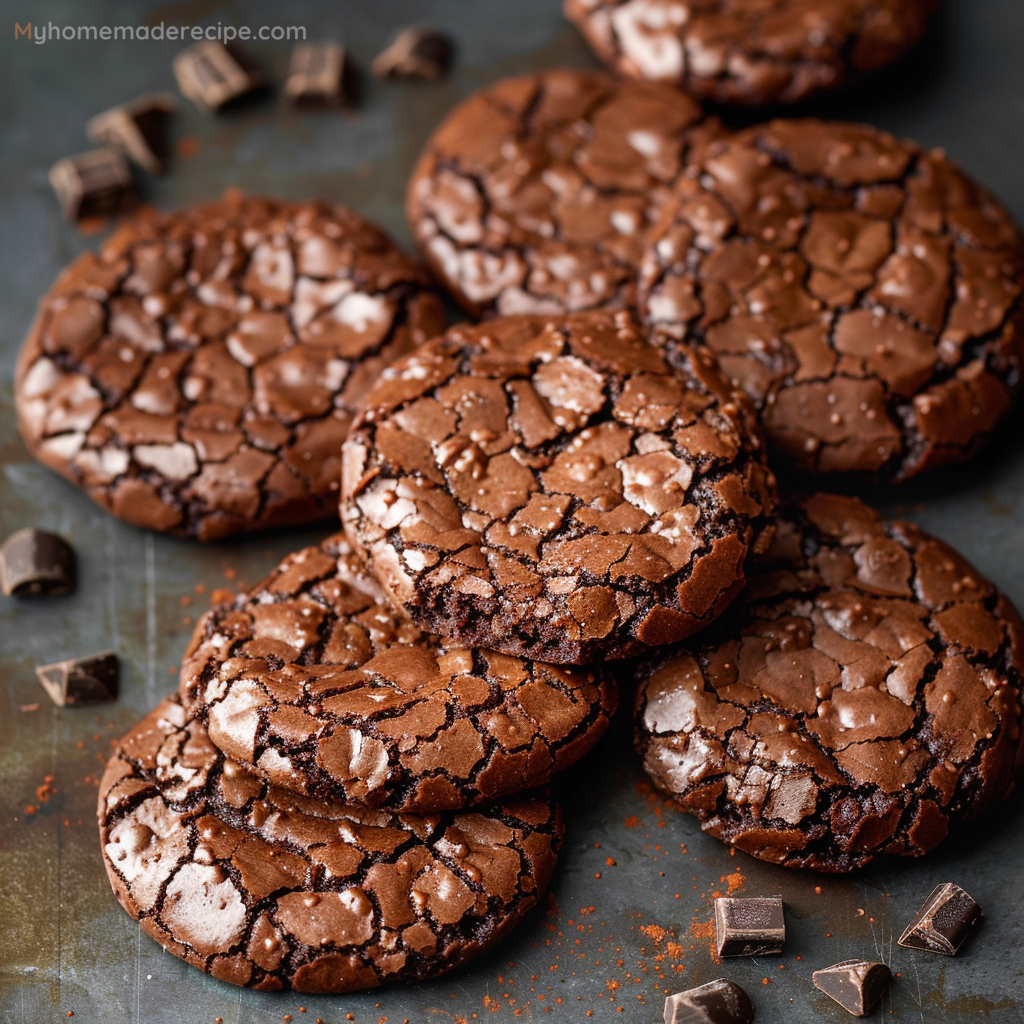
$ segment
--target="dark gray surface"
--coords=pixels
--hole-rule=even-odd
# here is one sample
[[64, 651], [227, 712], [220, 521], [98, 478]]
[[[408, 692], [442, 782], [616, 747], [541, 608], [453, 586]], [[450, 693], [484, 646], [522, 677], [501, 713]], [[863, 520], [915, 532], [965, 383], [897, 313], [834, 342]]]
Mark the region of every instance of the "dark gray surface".
[[[326, 4], [185, 2], [167, 5], [61, 0], [31, 5], [3, 0], [0, 105], [0, 458], [3, 475], [0, 536], [24, 525], [39, 525], [68, 535], [80, 550], [80, 590], [74, 597], [26, 604], [0, 598], [0, 639], [5, 700], [0, 713], [0, 1018], [6, 1023], [51, 1021], [126, 1022], [297, 1021], [403, 1022], [526, 1019], [660, 1022], [662, 994], [725, 975], [749, 989], [761, 1023], [850, 1020], [810, 983], [811, 970], [854, 956], [880, 956], [900, 974], [873, 1021], [1024, 1021], [1022, 801], [1019, 795], [922, 862], [884, 865], [848, 878], [817, 877], [764, 866], [703, 837], [692, 820], [665, 807], [646, 787], [629, 746], [628, 721], [564, 782], [569, 835], [550, 903], [498, 950], [448, 978], [419, 987], [336, 998], [257, 994], [214, 981], [162, 951], [118, 908], [104, 876], [94, 822], [96, 783], [112, 741], [171, 689], [190, 626], [216, 587], [255, 583], [283, 554], [325, 532], [314, 530], [206, 547], [147, 534], [113, 520], [27, 457], [15, 431], [10, 382], [18, 346], [41, 295], [64, 263], [95, 242], [62, 223], [45, 171], [60, 156], [90, 148], [82, 127], [89, 116], [146, 90], [175, 90], [169, 65], [178, 43], [12, 42], [11, 21], [44, 20], [60, 24], [174, 23], [305, 24], [310, 39], [334, 37], [348, 44], [363, 68], [394, 27], [412, 20], [449, 29], [459, 41], [458, 67], [451, 80], [431, 86], [365, 82], [358, 113], [290, 116], [273, 99], [221, 118], [207, 120], [183, 101], [175, 130], [200, 142], [197, 156], [177, 160], [169, 178], [144, 180], [144, 194], [163, 209], [215, 197], [228, 185], [295, 198], [314, 196], [347, 202], [408, 241], [400, 207], [406, 175], [425, 136], [451, 103], [486, 81], [521, 70], [592, 62], [553, 0], [339, 0]], [[870, 90], [815, 105], [817, 111], [867, 120], [948, 150], [1024, 220], [1024, 4], [1019, 0], [950, 0], [937, 29], [914, 61]], [[959, 548], [1024, 608], [1023, 456], [1019, 416], [988, 455], [968, 468], [874, 500], [909, 516]], [[707, 933], [712, 894], [729, 886], [741, 894], [783, 893], [790, 937], [783, 957], [711, 963]], [[956, 960], [896, 948], [895, 937], [936, 882], [956, 880], [977, 898], [989, 916]], [[104, 709], [54, 709], [34, 679], [32, 665], [110, 647], [124, 656], [122, 698]], [[250, 49], [281, 79], [287, 64], [287, 43], [255, 43]], [[57, 791], [44, 803], [35, 793], [49, 774]]]

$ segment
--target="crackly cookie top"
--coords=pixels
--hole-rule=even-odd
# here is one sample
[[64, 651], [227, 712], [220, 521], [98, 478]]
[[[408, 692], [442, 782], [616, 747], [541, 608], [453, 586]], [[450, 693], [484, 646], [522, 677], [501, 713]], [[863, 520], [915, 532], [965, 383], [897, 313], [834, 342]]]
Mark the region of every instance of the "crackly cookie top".
[[617, 701], [617, 687], [604, 669], [562, 668], [450, 642], [421, 631], [404, 618], [358, 564], [341, 534], [288, 557], [266, 580], [234, 602], [211, 610], [199, 621], [181, 670], [181, 696], [205, 723], [212, 741], [231, 758], [280, 786], [320, 798], [403, 811], [430, 812], [464, 807], [541, 785], [587, 752], [606, 730]]
[[950, 823], [1006, 796], [1024, 754], [1021, 737], [1024, 624], [1010, 603], [954, 550], [908, 523], [886, 521], [855, 499], [819, 494], [783, 509], [772, 549], [751, 577], [747, 590], [698, 641], [649, 662], [641, 670], [637, 706], [637, 742], [646, 770], [656, 784], [699, 818], [705, 831], [767, 861], [828, 871], [849, 871], [882, 854], [921, 855], [943, 840]]
[[688, 635], [715, 617], [743, 584], [745, 556], [770, 540], [774, 486], [753, 416], [707, 356], [674, 350], [675, 366], [628, 314], [595, 311], [558, 317], [510, 317], [479, 326], [458, 326], [384, 372], [344, 447], [342, 516], [347, 534], [391, 596], [425, 629], [460, 641], [557, 663], [584, 663], [600, 657], [625, 657]]
[[124, 224], [97, 254], [85, 253], [64, 272], [44, 299], [20, 357], [15, 390], [21, 432], [34, 455], [84, 489], [101, 506], [134, 524], [206, 539], [273, 526], [324, 518], [337, 501], [338, 452], [359, 401], [385, 364], [443, 328], [443, 311], [422, 270], [395, 248], [377, 228], [345, 208], [312, 201], [298, 204], [228, 195], [223, 201], [162, 215], [149, 211]]
[[695, 144], [720, 132], [716, 119], [705, 120], [696, 102], [665, 85], [616, 80], [603, 73], [559, 70], [507, 79], [480, 90], [454, 110], [429, 140], [409, 182], [407, 212], [419, 248], [434, 273], [464, 307], [475, 315], [541, 313], [630, 305], [635, 292], [635, 269], [646, 234]]
[[1024, 350], [1024, 250], [1019, 232], [1004, 209], [939, 152], [928, 152], [866, 126], [805, 120], [771, 122], [711, 147], [679, 188], [677, 199], [653, 235], [641, 269], [644, 318], [670, 334], [713, 349], [725, 370], [760, 406], [769, 446], [803, 470], [855, 472], [899, 480], [972, 455], [1006, 410], [1019, 386]]
[[937, 0], [671, 0], [565, 0], [565, 15], [578, 26], [597, 55], [610, 67], [635, 78], [676, 83], [699, 98], [725, 103], [752, 105], [793, 102], [891, 64], [921, 38]]
[[221, 980], [261, 989], [337, 993], [434, 977], [473, 957], [507, 933], [536, 902], [551, 877], [562, 833], [560, 813], [545, 796], [527, 796], [457, 814], [403, 816], [317, 801], [272, 787], [223, 756], [211, 743], [202, 725], [173, 700], [164, 701], [122, 740], [100, 783], [98, 811], [101, 843], [108, 876], [118, 900], [146, 932], [174, 954]]

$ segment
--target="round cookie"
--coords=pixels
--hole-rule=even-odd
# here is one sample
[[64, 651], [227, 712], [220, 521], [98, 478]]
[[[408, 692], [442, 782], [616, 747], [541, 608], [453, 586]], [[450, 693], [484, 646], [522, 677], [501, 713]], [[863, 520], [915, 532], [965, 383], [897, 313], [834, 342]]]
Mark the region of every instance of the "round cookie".
[[479, 91], [454, 110], [431, 137], [413, 172], [408, 188], [407, 209], [412, 232], [427, 264], [456, 300], [475, 316], [544, 313], [633, 305], [636, 269], [645, 235], [694, 147], [722, 132], [716, 119], [705, 119], [695, 101], [666, 85], [618, 80], [599, 72], [555, 70], [503, 80]]
[[971, 456], [993, 430], [1019, 388], [1024, 352], [1024, 242], [1007, 212], [938, 151], [928, 152], [867, 126], [796, 119], [757, 126], [710, 147], [677, 189], [677, 199], [653, 234], [640, 271], [643, 317], [670, 335], [714, 350], [724, 370], [759, 406], [770, 449], [804, 471], [857, 473], [897, 481]]
[[179, 703], [165, 700], [122, 740], [100, 783], [98, 817], [105, 866], [116, 897], [144, 931], [172, 953], [221, 980], [258, 989], [338, 993], [436, 977], [500, 941], [535, 903], [550, 881], [562, 835], [561, 813], [545, 796], [525, 796], [470, 812], [432, 816], [396, 815], [315, 801], [269, 786], [226, 758], [213, 746], [200, 723], [188, 717]]
[[617, 686], [604, 668], [560, 668], [491, 651], [464, 647], [420, 631], [405, 619], [360, 568], [341, 534], [288, 557], [266, 580], [231, 604], [214, 608], [199, 621], [181, 669], [181, 697], [205, 725], [214, 744], [234, 760], [277, 785], [318, 798], [419, 813], [462, 808], [544, 784], [591, 749], [606, 730], [617, 703]]
[[381, 231], [346, 208], [313, 201], [298, 204], [228, 195], [221, 201], [164, 215], [148, 211], [122, 225], [98, 253], [85, 253], [64, 271], [43, 301], [20, 356], [14, 389], [21, 432], [33, 455], [83, 489], [98, 504], [132, 524], [204, 539], [325, 518], [337, 503], [338, 451], [362, 396], [388, 362], [444, 328], [444, 311], [421, 269], [388, 241]]
[[835, 88], [892, 63], [919, 41], [938, 0], [737, 0], [565, 0], [564, 11], [603, 62], [628, 77], [679, 84], [698, 98], [729, 104], [754, 105], [795, 102], [820, 91]]
[[603, 658], [622, 658], [683, 638], [711, 621], [743, 586], [746, 555], [769, 544], [775, 489], [753, 414], [707, 356], [674, 349], [675, 366], [626, 312], [592, 311], [555, 317], [524, 316], [453, 328], [383, 373], [343, 449], [342, 517], [348, 537], [393, 599], [420, 627], [461, 642], [560, 664], [583, 664]]
[[1012, 605], [951, 548], [904, 521], [887, 522], [854, 498], [818, 494], [783, 509], [772, 549], [752, 574], [747, 590], [698, 641], [650, 660], [638, 673], [637, 743], [646, 771], [658, 787], [699, 818], [704, 831], [760, 859], [791, 866], [839, 873], [862, 867], [881, 854], [920, 856], [939, 844], [951, 825], [1006, 797], [1024, 757], [1021, 736], [1024, 625]]

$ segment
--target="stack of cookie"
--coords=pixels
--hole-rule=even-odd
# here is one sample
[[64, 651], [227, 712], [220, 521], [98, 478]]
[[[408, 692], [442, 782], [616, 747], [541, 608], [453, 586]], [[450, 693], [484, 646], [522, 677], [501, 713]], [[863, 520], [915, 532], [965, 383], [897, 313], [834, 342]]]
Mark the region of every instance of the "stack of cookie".
[[[615, 676], [638, 681], [637, 738], [646, 771], [713, 835], [774, 863], [846, 872], [883, 853], [922, 854], [943, 839], [949, 823], [1004, 795], [1021, 763], [1023, 624], [1010, 604], [953, 551], [907, 524], [886, 522], [855, 499], [816, 493], [779, 506], [773, 469], [897, 482], [973, 455], [1011, 405], [1024, 365], [1024, 243], [1007, 213], [945, 157], [862, 126], [785, 119], [733, 133], [662, 77], [720, 101], [791, 100], [889, 59], [918, 36], [932, 2], [835, 4], [847, 21], [807, 31], [805, 3], [750, 33], [739, 15], [673, 20], [671, 2], [571, 0], [568, 7], [601, 52], [629, 77], [557, 70], [498, 82], [460, 105], [430, 139], [408, 186], [409, 219], [430, 273], [477, 322], [447, 329], [430, 276], [362, 218], [340, 207], [227, 197], [222, 202], [167, 216], [145, 213], [66, 271], [44, 301], [17, 368], [18, 417], [31, 451], [128, 522], [204, 540], [321, 519], [340, 504], [343, 532], [287, 558], [261, 585], [201, 619], [182, 666], [180, 689], [124, 738], [101, 783], [99, 821], [108, 872], [119, 901], [166, 948], [219, 978], [259, 988], [335, 992], [436, 976], [494, 943], [520, 920], [550, 880], [561, 837], [560, 815], [545, 787], [600, 739], [617, 704]], [[796, 52], [776, 44], [800, 9]], [[744, 60], [744, 32], [765, 48]]]

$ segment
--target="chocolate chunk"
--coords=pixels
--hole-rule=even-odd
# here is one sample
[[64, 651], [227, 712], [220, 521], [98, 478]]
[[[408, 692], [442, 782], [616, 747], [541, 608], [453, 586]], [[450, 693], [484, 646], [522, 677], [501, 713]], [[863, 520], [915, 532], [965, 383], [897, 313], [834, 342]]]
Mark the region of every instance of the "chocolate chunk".
[[87, 657], [67, 660], [36, 668], [36, 674], [51, 699], [58, 706], [73, 706], [108, 702], [116, 700], [118, 692], [119, 674], [119, 660], [116, 654], [110, 651]]
[[919, 41], [938, 0], [722, 0], [565, 0], [565, 15], [576, 24], [600, 59], [623, 75], [677, 84], [696, 97], [718, 102], [751, 105], [792, 102], [857, 80], [897, 59]]
[[752, 1024], [754, 1017], [754, 1009], [748, 994], [739, 986], [728, 979], [718, 979], [696, 988], [668, 996], [665, 1002], [664, 1018], [665, 1024]]
[[74, 590], [76, 583], [76, 568], [74, 552], [64, 539], [54, 534], [26, 527], [9, 536], [0, 549], [0, 587], [5, 595], [18, 597], [65, 594]]
[[138, 195], [128, 163], [121, 154], [109, 148], [102, 148], [60, 160], [53, 165], [48, 174], [51, 185], [56, 193], [65, 217], [70, 221], [79, 221], [95, 217], [110, 217], [138, 203]]
[[933, 890], [922, 908], [903, 932], [897, 942], [901, 946], [926, 950], [949, 956], [955, 955], [983, 916], [982, 908], [970, 895], [954, 883], [946, 883], [938, 886]]
[[266, 991], [286, 989], [327, 994], [369, 989], [386, 984], [418, 984], [458, 966], [496, 944], [539, 902], [552, 875], [563, 832], [559, 808], [543, 792], [486, 804], [475, 810], [426, 816], [391, 814], [318, 801], [266, 784], [215, 749], [201, 724], [168, 699], [123, 738], [100, 781], [98, 815], [103, 860], [116, 898], [147, 934], [181, 959], [221, 980]]
[[239, 47], [207, 39], [187, 49], [174, 57], [173, 70], [181, 92], [204, 112], [211, 113], [265, 88], [268, 83], [263, 73]]
[[175, 108], [174, 99], [165, 95], [146, 95], [126, 104], [120, 105], [94, 117], [87, 122], [86, 130], [91, 140], [119, 151], [151, 174], [161, 174], [165, 171], [169, 151], [167, 135], [168, 121]]
[[714, 902], [715, 912], [716, 947], [720, 957], [743, 956], [755, 956], [781, 953], [785, 940], [785, 928], [782, 896], [745, 898], [731, 897], [717, 897]]
[[351, 63], [344, 48], [335, 42], [301, 44], [296, 46], [292, 53], [288, 77], [285, 87], [285, 96], [295, 107], [311, 107], [340, 106], [353, 101]]
[[655, 656], [638, 669], [637, 745], [650, 778], [683, 808], [699, 817], [703, 830], [753, 856], [776, 864], [829, 872], [853, 871], [882, 855], [921, 856], [943, 841], [951, 825], [1006, 797], [1021, 759], [1024, 624], [1012, 605], [958, 553], [907, 522], [886, 520], [854, 498], [818, 493], [781, 508], [773, 548], [751, 568], [749, 585], [728, 610], [686, 647]]
[[372, 62], [371, 69], [374, 75], [380, 78], [417, 78], [431, 80], [441, 77], [448, 69], [451, 62], [453, 49], [451, 41], [439, 32], [427, 29], [414, 27], [401, 30], [389, 45]]
[[814, 986], [855, 1016], [867, 1016], [891, 984], [892, 976], [889, 968], [883, 963], [852, 959], [814, 972], [812, 978]]

